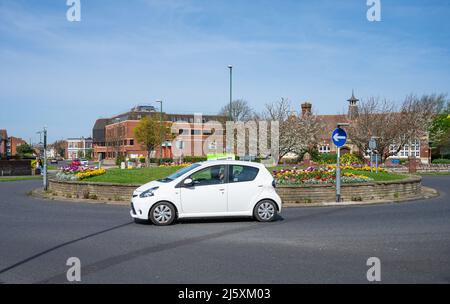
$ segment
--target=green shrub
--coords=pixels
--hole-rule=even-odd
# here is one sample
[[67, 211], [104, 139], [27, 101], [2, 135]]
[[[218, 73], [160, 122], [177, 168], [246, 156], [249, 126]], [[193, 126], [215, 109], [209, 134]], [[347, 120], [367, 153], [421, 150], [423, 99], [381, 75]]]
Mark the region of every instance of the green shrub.
[[362, 160], [358, 156], [354, 154], [349, 153], [341, 156], [341, 164], [346, 165], [357, 164], [361, 164], [362, 162]]
[[431, 162], [434, 164], [450, 164], [450, 159], [435, 159]]
[[205, 156], [184, 156], [184, 162], [193, 163], [206, 161], [207, 159], [207, 157]]
[[145, 163], [146, 159], [144, 156], [140, 156], [139, 159], [140, 163], [143, 163], [141, 164]]
[[321, 164], [336, 164], [337, 162], [337, 156], [338, 155], [329, 153], [319, 154], [318, 162]]
[[120, 166], [122, 162], [125, 162], [125, 159], [123, 155], [120, 155], [117, 157], [116, 158], [115, 164], [118, 166]]

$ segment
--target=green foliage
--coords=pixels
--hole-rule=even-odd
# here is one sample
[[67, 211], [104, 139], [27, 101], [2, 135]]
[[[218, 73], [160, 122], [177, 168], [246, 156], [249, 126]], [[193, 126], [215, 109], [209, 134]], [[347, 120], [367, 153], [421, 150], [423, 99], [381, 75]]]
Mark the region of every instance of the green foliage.
[[116, 158], [115, 164], [118, 166], [120, 166], [122, 162], [125, 162], [125, 157], [121, 154], [119, 154]]
[[435, 159], [431, 162], [434, 164], [450, 164], [450, 159]]
[[344, 165], [358, 164], [362, 164], [362, 160], [355, 154], [348, 153], [341, 156], [341, 164]]
[[207, 159], [207, 157], [205, 156], [184, 156], [184, 162], [193, 163], [206, 161]]
[[155, 116], [144, 116], [140, 121], [134, 131], [134, 134], [137, 141], [145, 146], [149, 154], [156, 149], [164, 140], [173, 138], [170, 130], [170, 126], [163, 122], [161, 126], [160, 120]]
[[34, 153], [34, 149], [29, 145], [26, 143], [24, 144], [19, 145], [21, 146], [17, 146], [17, 153], [22, 156], [27, 155], [33, 154]]
[[159, 165], [159, 164], [170, 163], [174, 162], [175, 161], [171, 158], [160, 158], [162, 159], [156, 158], [149, 158], [149, 163], [151, 163], [155, 164], [155, 163]]
[[337, 162], [337, 155], [335, 154], [327, 153], [323, 153], [325, 154], [320, 154], [318, 158], [318, 163], [321, 164], [336, 164]]

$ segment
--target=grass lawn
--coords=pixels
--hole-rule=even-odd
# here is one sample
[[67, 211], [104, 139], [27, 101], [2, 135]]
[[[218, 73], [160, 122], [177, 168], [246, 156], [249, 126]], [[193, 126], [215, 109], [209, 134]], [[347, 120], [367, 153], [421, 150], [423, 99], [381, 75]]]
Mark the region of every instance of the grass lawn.
[[404, 179], [408, 177], [408, 175], [394, 173], [386, 172], [381, 172], [377, 173], [368, 171], [348, 170], [343, 170], [343, 172], [351, 173], [355, 174], [362, 175], [372, 178], [375, 181], [387, 181], [400, 180]]
[[180, 169], [180, 167], [150, 167], [152, 168], [130, 169], [132, 170], [124, 169], [126, 170], [116, 169], [110, 169], [103, 175], [93, 177], [83, 180], [86, 182], [101, 182], [108, 183], [131, 184], [143, 184], [148, 182], [166, 177]]
[[42, 176], [19, 176], [17, 177], [0, 177], [0, 182], [9, 182], [16, 181], [33, 180], [37, 180], [42, 179]]
[[[179, 167], [152, 167], [150, 168], [145, 168], [128, 170], [114, 169], [109, 169], [106, 174], [89, 178], [84, 180], [86, 182], [114, 183], [125, 184], [143, 184], [155, 180], [163, 178], [175, 172], [181, 168]], [[344, 170], [344, 172], [350, 172], [356, 174], [364, 175], [372, 178], [376, 181], [385, 181], [400, 180], [406, 178], [407, 175], [393, 173], [379, 172], [378, 174], [365, 171], [349, 170]], [[276, 169], [278, 170], [287, 167], [277, 166], [278, 167], [268, 168], [270, 172]]]
[[446, 172], [419, 172], [415, 174], [417, 175], [422, 176], [426, 176], [443, 175], [450, 175], [450, 171]]

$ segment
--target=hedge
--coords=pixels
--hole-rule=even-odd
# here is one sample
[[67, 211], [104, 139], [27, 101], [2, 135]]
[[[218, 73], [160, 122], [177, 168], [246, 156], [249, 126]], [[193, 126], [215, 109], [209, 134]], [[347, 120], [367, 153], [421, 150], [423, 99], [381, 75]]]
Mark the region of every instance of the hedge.
[[450, 164], [450, 159], [436, 159], [431, 162], [434, 164]]

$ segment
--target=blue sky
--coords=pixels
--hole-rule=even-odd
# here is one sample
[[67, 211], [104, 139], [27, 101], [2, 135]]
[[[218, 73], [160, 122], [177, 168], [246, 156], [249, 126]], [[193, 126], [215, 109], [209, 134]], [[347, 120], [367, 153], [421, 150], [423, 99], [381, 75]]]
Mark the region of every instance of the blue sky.
[[49, 129], [50, 141], [67, 137], [90, 136], [94, 120], [122, 112], [137, 104], [150, 104], [157, 99], [163, 99], [166, 112], [197, 113], [216, 113], [228, 100], [228, 64], [234, 64], [234, 97], [246, 99], [256, 110], [262, 110], [265, 104], [284, 97], [290, 99], [297, 109], [304, 100], [312, 102], [316, 113], [324, 114], [341, 113], [346, 110], [346, 101], [353, 87], [358, 98], [375, 96], [399, 102], [408, 94], [450, 92], [450, 0], [436, 1], [381, 0], [382, 22], [368, 22], [366, 0], [279, 0], [129, 0], [125, 1], [81, 0], [81, 22], [68, 22], [66, 18], [66, 0], [0, 0], [0, 128], [6, 128], [9, 134], [37, 141], [36, 131], [46, 124]]

